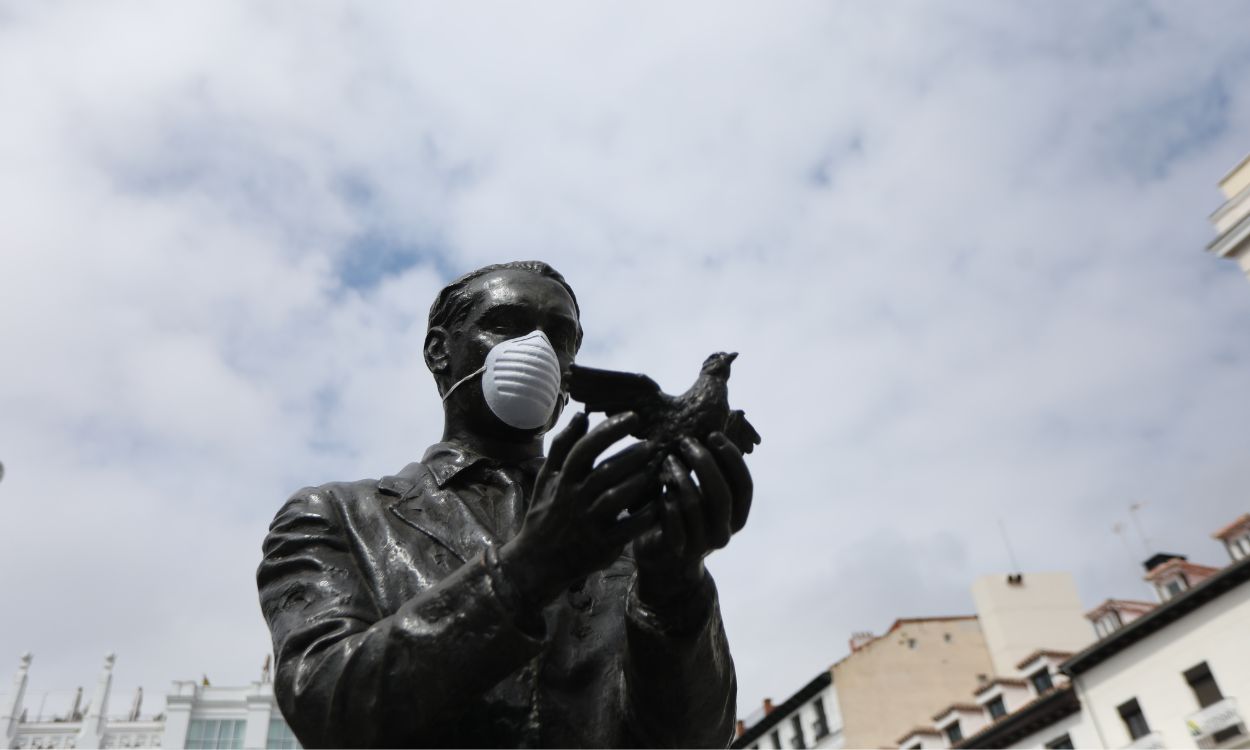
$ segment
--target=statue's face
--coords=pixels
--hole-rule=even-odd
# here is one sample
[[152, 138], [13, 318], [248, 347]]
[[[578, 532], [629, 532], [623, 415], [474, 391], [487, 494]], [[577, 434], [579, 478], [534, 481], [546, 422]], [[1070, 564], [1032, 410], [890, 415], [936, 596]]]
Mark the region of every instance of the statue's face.
[[[539, 330], [545, 333], [557, 354], [562, 370], [566, 371], [576, 355], [580, 331], [576, 308], [571, 297], [561, 284], [538, 274], [518, 269], [503, 269], [486, 274], [473, 280], [466, 290], [473, 296], [474, 302], [464, 322], [448, 332], [448, 351], [450, 358], [450, 382], [455, 382], [481, 367], [489, 351], [497, 344]], [[464, 416], [500, 435], [514, 436], [541, 434], [553, 427], [561, 412], [558, 406], [547, 424], [534, 430], [522, 431], [505, 425], [490, 412], [483, 399], [479, 380], [474, 387], [459, 389], [466, 391], [466, 398], [457, 402], [465, 411]]]

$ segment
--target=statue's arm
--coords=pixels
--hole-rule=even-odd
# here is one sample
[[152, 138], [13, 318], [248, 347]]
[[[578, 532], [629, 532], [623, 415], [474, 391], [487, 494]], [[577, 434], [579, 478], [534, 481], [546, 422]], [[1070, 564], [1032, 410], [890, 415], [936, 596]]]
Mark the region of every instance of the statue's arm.
[[277, 664], [274, 687], [281, 709], [301, 742], [310, 747], [385, 746], [403, 743], [456, 717], [465, 705], [538, 653], [542, 640], [541, 622], [520, 624], [514, 613], [512, 599], [492, 551], [470, 560], [447, 578], [413, 598], [392, 615], [383, 618], [356, 563], [332, 488], [299, 491], [277, 514], [264, 543], [264, 557], [257, 574], [262, 609], [272, 633]]
[[705, 574], [703, 581], [690, 596], [659, 609], [643, 603], [637, 596], [636, 585], [631, 585], [626, 608], [627, 655], [625, 672], [627, 711], [640, 744], [657, 747], [726, 747], [732, 739], [736, 705], [736, 677], [719, 610], [715, 585], [710, 575]]

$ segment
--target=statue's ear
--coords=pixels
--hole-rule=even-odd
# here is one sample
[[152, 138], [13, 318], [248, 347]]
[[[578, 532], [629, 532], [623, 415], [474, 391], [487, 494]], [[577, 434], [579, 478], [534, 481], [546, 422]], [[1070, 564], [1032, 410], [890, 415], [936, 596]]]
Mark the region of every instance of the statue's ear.
[[445, 328], [438, 326], [430, 328], [427, 332], [423, 348], [425, 361], [429, 370], [436, 378], [448, 374], [451, 364], [448, 342], [448, 334]]

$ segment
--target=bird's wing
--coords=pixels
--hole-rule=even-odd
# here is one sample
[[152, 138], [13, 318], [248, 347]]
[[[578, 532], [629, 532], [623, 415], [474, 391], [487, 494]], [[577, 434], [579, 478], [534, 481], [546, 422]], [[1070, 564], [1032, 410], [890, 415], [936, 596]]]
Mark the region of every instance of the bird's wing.
[[589, 412], [604, 412], [609, 416], [616, 413], [654, 406], [664, 400], [658, 384], [646, 375], [607, 370], [571, 365], [569, 384], [571, 398], [585, 404]]
[[724, 434], [744, 453], [751, 453], [756, 445], [761, 444], [761, 437], [755, 429], [746, 418], [743, 410], [731, 410], [727, 419]]

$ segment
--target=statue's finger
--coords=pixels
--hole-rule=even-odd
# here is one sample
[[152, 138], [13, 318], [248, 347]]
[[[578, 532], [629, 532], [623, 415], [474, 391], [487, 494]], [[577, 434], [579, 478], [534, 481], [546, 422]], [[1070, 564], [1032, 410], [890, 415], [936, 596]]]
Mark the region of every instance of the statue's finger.
[[588, 423], [588, 417], [583, 411], [574, 414], [566, 428], [554, 437], [546, 460], [539, 474], [539, 480], [553, 472], [560, 471], [572, 447], [586, 434]]
[[702, 508], [706, 521], [708, 540], [713, 548], [720, 548], [727, 544], [731, 535], [730, 521], [733, 501], [731, 492], [712, 454], [701, 443], [689, 438], [684, 438], [680, 445], [683, 456], [692, 467], [698, 480], [703, 499]]
[[657, 503], [651, 503], [641, 510], [613, 522], [608, 528], [604, 535], [610, 544], [617, 545], [622, 545], [631, 541], [655, 526], [657, 519]]
[[657, 501], [661, 518], [662, 541], [668, 547], [672, 554], [679, 557], [684, 553], [686, 545], [686, 537], [685, 528], [676, 498], [668, 493], [664, 493]]
[[584, 497], [593, 499], [612, 486], [643, 469], [654, 455], [658, 447], [655, 443], [648, 441], [634, 444], [606, 459], [593, 469], [582, 483], [580, 494]]
[[701, 553], [706, 550], [706, 524], [701, 507], [700, 492], [690, 475], [689, 469], [675, 456], [669, 455], [665, 461], [665, 470], [662, 477], [668, 493], [672, 495], [681, 516], [685, 535], [685, 551], [689, 553]]
[[716, 456], [724, 476], [730, 487], [733, 499], [733, 505], [731, 519], [731, 529], [735, 534], [745, 526], [753, 500], [753, 481], [742, 452], [722, 433], [717, 432], [709, 436], [709, 446]]
[[648, 488], [649, 483], [647, 477], [642, 474], [635, 474], [624, 481], [611, 487], [599, 495], [593, 502], [587, 512], [593, 517], [601, 519], [612, 520], [638, 500]]
[[563, 465], [564, 474], [580, 482], [590, 471], [596, 458], [611, 445], [627, 435], [638, 426], [639, 418], [634, 412], [624, 412], [608, 418], [596, 426], [578, 440], [571, 448]]

